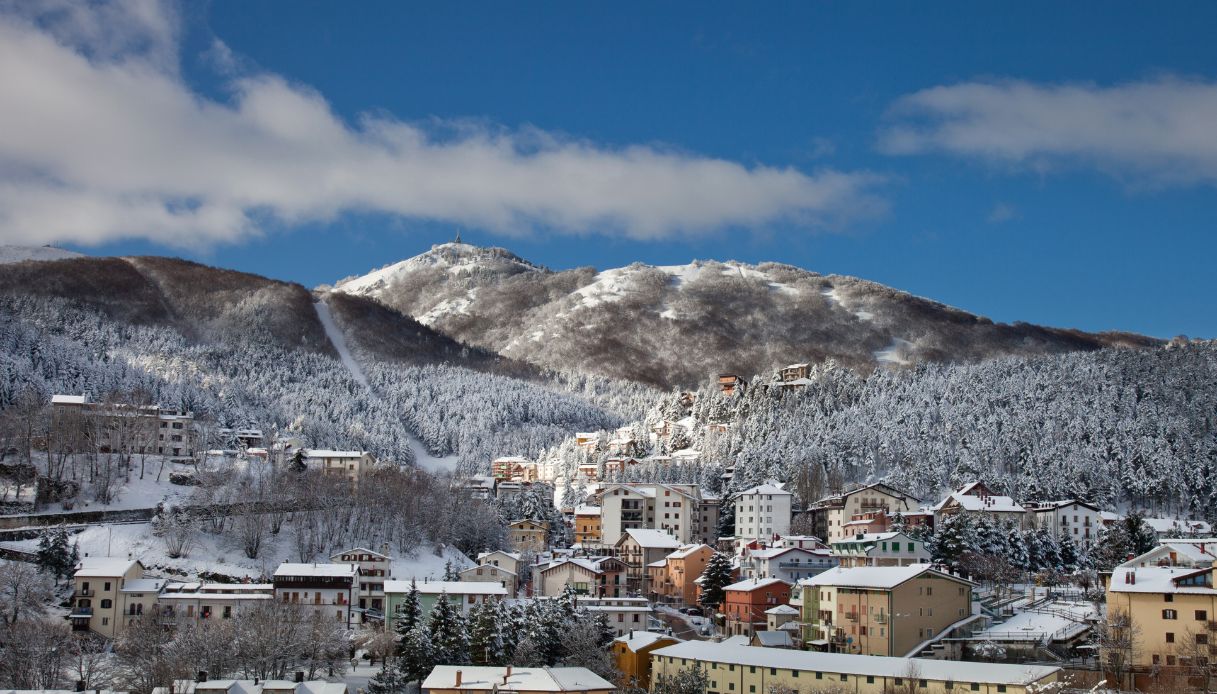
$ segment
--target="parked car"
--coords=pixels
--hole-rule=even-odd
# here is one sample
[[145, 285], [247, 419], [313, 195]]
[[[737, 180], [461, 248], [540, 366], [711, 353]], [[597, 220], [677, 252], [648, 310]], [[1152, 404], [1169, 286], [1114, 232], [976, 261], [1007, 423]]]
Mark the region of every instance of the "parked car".
[[680, 610], [681, 613], [692, 616], [702, 616], [702, 610], [697, 607], [687, 607]]

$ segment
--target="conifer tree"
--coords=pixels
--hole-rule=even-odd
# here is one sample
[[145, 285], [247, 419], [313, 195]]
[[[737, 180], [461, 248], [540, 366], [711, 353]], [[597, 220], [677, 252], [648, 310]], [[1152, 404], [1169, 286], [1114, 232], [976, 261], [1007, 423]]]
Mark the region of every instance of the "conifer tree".
[[393, 618], [393, 628], [398, 637], [398, 653], [401, 654], [406, 642], [406, 637], [420, 626], [422, 616], [419, 593], [416, 582], [412, 580], [409, 590], [405, 594], [396, 614]]
[[472, 663], [478, 665], [500, 665], [505, 663], [502, 637], [503, 633], [499, 623], [500, 613], [497, 602], [486, 602], [475, 606], [469, 616], [469, 652]]
[[732, 573], [731, 560], [725, 553], [715, 552], [709, 560], [701, 576], [701, 593], [698, 600], [709, 616], [718, 611], [726, 597], [724, 588], [732, 583]]
[[399, 653], [396, 663], [401, 679], [407, 683], [420, 682], [427, 676], [436, 665], [441, 663], [437, 658], [437, 654], [428, 631], [420, 625], [406, 634], [399, 646]]
[[449, 601], [446, 591], [440, 593], [440, 595], [431, 611], [429, 618], [428, 631], [434, 651], [434, 657], [437, 664], [453, 665], [469, 663], [469, 642], [465, 622], [458, 608]]

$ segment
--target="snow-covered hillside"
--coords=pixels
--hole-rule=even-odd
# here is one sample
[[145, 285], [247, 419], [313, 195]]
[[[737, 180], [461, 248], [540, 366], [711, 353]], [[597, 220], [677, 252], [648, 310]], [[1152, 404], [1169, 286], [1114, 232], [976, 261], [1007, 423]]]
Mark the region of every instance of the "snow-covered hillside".
[[1020, 324], [996, 324], [983, 317], [856, 278], [816, 273], [783, 264], [695, 261], [685, 265], [653, 266], [639, 263], [598, 271], [588, 267], [555, 272], [527, 262], [505, 250], [450, 243], [365, 275], [340, 281], [334, 291], [378, 300], [456, 340], [542, 367], [628, 378], [661, 386], [692, 386], [719, 372], [734, 372], [749, 378], [787, 363], [832, 360], [857, 368], [898, 367], [928, 361], [975, 361], [1008, 354], [1039, 354], [1095, 349], [1115, 344], [1149, 345], [1155, 342], [1138, 336], [1085, 333]]
[[25, 261], [45, 261], [84, 257], [83, 254], [50, 246], [36, 246], [0, 245], [0, 264], [14, 263]]

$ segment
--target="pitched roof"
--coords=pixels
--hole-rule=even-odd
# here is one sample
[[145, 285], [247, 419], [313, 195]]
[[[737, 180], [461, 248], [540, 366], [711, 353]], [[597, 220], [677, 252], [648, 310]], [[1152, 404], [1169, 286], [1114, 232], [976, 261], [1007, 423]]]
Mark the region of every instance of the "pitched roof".
[[792, 493], [783, 489], [772, 482], [768, 482], [755, 486], [749, 489], [739, 492], [739, 496], [764, 494], [762, 495], [781, 495], [792, 496]]
[[922, 678], [943, 681], [1012, 685], [1023, 685], [1039, 681], [1060, 671], [1058, 667], [879, 656], [830, 653], [738, 645], [729, 639], [720, 643], [704, 641], [689, 641], [653, 651], [651, 655], [740, 665], [887, 677], [906, 677], [914, 666]]
[[[467, 595], [471, 594], [486, 595], [506, 595], [506, 589], [500, 582], [494, 581], [426, 581], [422, 582], [414, 581], [420, 594], [429, 595], [437, 595], [441, 593], [447, 593], [451, 595]], [[384, 593], [404, 593], [409, 591], [411, 582], [406, 580], [385, 580], [384, 585]]]
[[601, 516], [601, 507], [586, 504], [582, 504], [575, 507], [574, 511], [574, 515], [579, 516]]
[[775, 630], [773, 631], [764, 630], [755, 632], [755, 638], [759, 645], [765, 647], [786, 647], [793, 646], [793, 642], [790, 633], [786, 631]]
[[766, 614], [785, 615], [798, 615], [799, 611], [789, 605], [784, 604], [782, 605], [778, 605], [765, 611]]
[[679, 541], [671, 535], [660, 530], [631, 528], [626, 530], [619, 542], [627, 538], [633, 539], [640, 546], [647, 549], [675, 549], [681, 546]]
[[336, 563], [290, 563], [286, 562], [279, 565], [274, 574], [275, 577], [299, 576], [328, 577], [354, 577], [358, 571], [358, 566], [354, 564]]
[[308, 449], [304, 451], [307, 458], [359, 458], [366, 454], [361, 451], [344, 451], [324, 449]]
[[341, 557], [343, 554], [360, 553], [367, 553], [385, 559], [391, 559], [388, 555], [363, 547], [356, 547], [339, 552], [331, 556], [331, 560]]
[[119, 577], [125, 575], [135, 564], [143, 565], [137, 560], [121, 558], [97, 557], [83, 557], [74, 575], [78, 577]]
[[1027, 510], [1008, 496], [993, 495], [989, 496], [975, 496], [958, 491], [951, 494], [934, 508], [939, 511], [952, 502], [958, 505], [962, 510], [972, 512], [1007, 513], [1022, 513]]
[[713, 550], [708, 545], [702, 544], [688, 544], [680, 547], [671, 553], [667, 555], [666, 559], [683, 559], [697, 552], [704, 547]]
[[790, 586], [791, 584], [781, 579], [775, 578], [764, 578], [762, 579], [747, 579], [729, 585], [724, 588], [725, 591], [743, 591], [747, 592], [780, 584], [786, 586]]
[[887, 589], [893, 588], [924, 573], [931, 572], [941, 577], [972, 585], [968, 580], [933, 569], [930, 564], [912, 564], [904, 566], [888, 566], [836, 567], [800, 582], [803, 585]]
[[1211, 566], [1202, 568], [1172, 567], [1118, 567], [1114, 569], [1109, 584], [1109, 591], [1120, 593], [1160, 593], [1217, 595], [1217, 587], [1178, 585], [1179, 579], [1200, 575], [1213, 570]]
[[632, 631], [627, 634], [614, 639], [614, 642], [623, 644], [631, 651], [636, 652], [661, 640], [669, 640], [678, 643], [684, 640], [665, 634], [648, 631]]

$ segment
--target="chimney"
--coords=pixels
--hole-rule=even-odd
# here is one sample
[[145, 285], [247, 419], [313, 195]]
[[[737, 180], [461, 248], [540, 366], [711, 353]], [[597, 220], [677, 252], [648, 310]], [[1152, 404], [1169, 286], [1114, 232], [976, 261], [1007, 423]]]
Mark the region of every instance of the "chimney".
[[458, 669], [455, 673], [455, 688], [460, 688], [462, 683], [462, 671]]
[[507, 679], [511, 676], [512, 672], [512, 667], [510, 664], [506, 666], [504, 678], [504, 683], [506, 683]]
[[295, 671], [295, 683], [304, 683], [304, 671]]
[[208, 673], [204, 670], [200, 670], [197, 674], [196, 681], [200, 683], [207, 681]]

